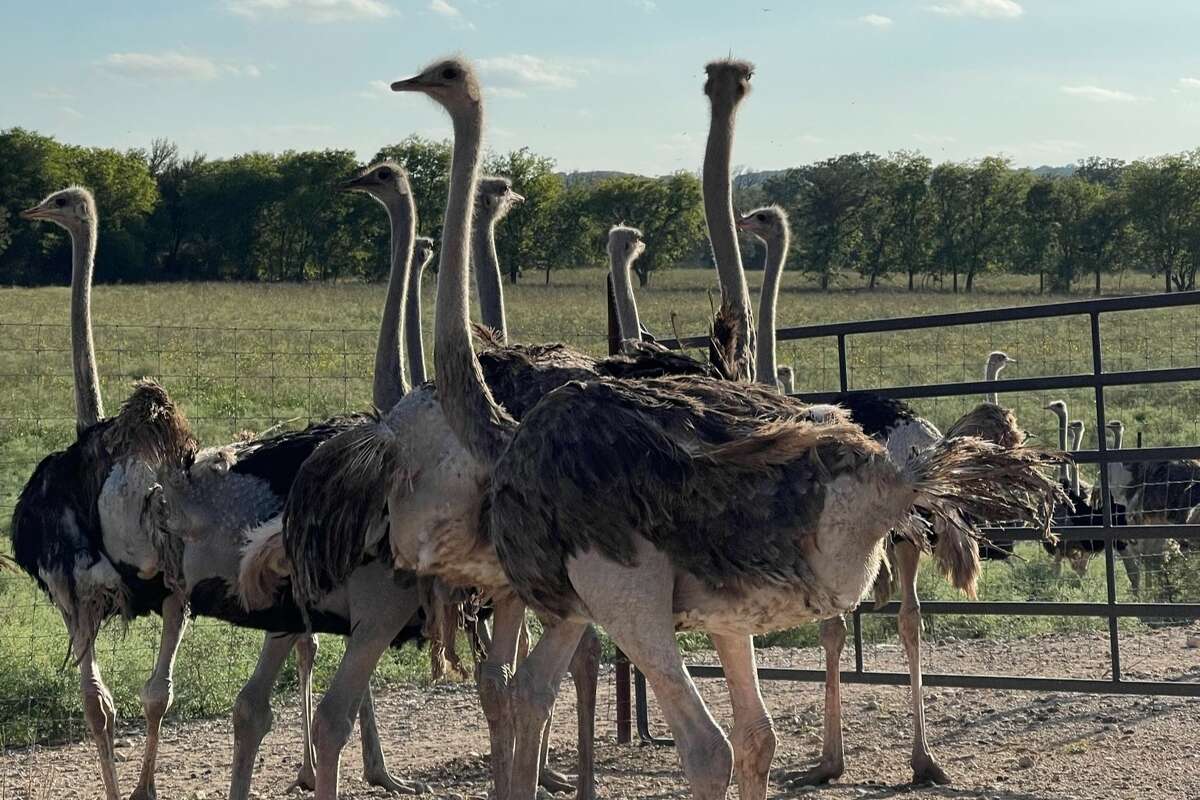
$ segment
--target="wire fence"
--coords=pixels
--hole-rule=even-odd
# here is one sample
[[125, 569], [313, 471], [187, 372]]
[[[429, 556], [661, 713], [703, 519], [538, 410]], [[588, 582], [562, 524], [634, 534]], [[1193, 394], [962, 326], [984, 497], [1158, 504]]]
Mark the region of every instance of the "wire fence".
[[[200, 440], [207, 444], [282, 427], [290, 428], [369, 405], [376, 331], [372, 329], [239, 328], [155, 325], [96, 327], [97, 354], [107, 412], [113, 413], [133, 381], [146, 375], [160, 381], [182, 404]], [[852, 386], [899, 385], [979, 380], [987, 352], [1001, 348], [1018, 360], [1004, 378], [1089, 372], [1090, 354], [1086, 321], [1040, 318], [917, 331], [898, 346], [894, 335], [867, 333], [855, 339], [842, 366], [836, 340], [781, 341], [780, 362], [795, 367], [799, 387], [809, 391], [835, 390], [844, 371]], [[84, 738], [77, 672], [64, 666], [68, 641], [60, 618], [27, 577], [0, 573], [0, 748]], [[74, 425], [69, 328], [59, 325], [0, 323], [0, 523], [6, 533], [16, 496], [41, 457], [72, 442]], [[178, 717], [224, 715], [253, 666], [262, 634], [203, 619], [194, 621], [179, 652], [172, 715]], [[1200, 324], [1193, 308], [1116, 313], [1103, 319], [1106, 369], [1124, 370], [1200, 365]], [[1056, 574], [1054, 561], [1037, 542], [1021, 542], [1015, 560], [986, 563], [980, 589], [982, 600], [1105, 602], [1107, 589], [1102, 557]], [[1200, 441], [1200, 381], [1116, 388], [1108, 391], [1108, 418], [1126, 422], [1130, 447], [1140, 431], [1147, 446], [1178, 446]], [[101, 638], [97, 655], [123, 720], [139, 719], [138, 689], [149, 674], [158, 643], [159, 621], [151, 616], [128, 626], [110, 625]], [[1070, 615], [1027, 617], [946, 614], [933, 617], [931, 635], [961, 639], [1028, 636], [1049, 631], [1105, 630], [1104, 620]], [[1026, 429], [1043, 441], [1056, 442], [1055, 420], [1043, 407], [1053, 399], [1066, 399], [1075, 418], [1095, 419], [1095, 394], [1083, 386], [1061, 389], [1030, 389], [1003, 395]], [[1147, 592], [1141, 600], [1200, 601], [1200, 565], [1194, 551], [1171, 551], [1146, 566]], [[563, 323], [549, 328], [512, 328], [516, 341], [565, 341], [597, 355], [605, 350], [606, 335]], [[375, 678], [382, 683], [414, 680], [424, 674], [424, 656], [408, 650], [388, 655]], [[974, 396], [914, 399], [920, 412], [944, 428], [977, 400]], [[880, 617], [863, 617], [861, 627], [867, 663], [894, 639], [894, 622]], [[339, 642], [323, 642], [317, 669], [317, 686], [324, 685], [341, 655]], [[922, 574], [921, 596], [929, 601], [954, 599], [937, 575]], [[768, 637], [764, 643], [785, 646], [813, 645], [814, 632], [803, 629]], [[601, 731], [610, 730], [617, 710], [609, 688], [601, 696]], [[1084, 480], [1095, 484], [1100, 479], [1094, 463], [1083, 465]], [[1088, 425], [1084, 448], [1097, 450], [1095, 425]], [[1123, 577], [1116, 586], [1119, 598], [1132, 599], [1132, 589]], [[290, 666], [283, 675], [283, 689], [296, 685]], [[1123, 628], [1155, 624], [1136, 619], [1122, 619]]]

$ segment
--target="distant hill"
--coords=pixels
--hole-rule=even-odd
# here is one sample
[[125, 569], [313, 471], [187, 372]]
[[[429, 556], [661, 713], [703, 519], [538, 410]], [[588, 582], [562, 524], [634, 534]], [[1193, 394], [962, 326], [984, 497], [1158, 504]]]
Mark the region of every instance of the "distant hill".
[[1076, 165], [1053, 166], [1047, 165], [1043, 165], [1030, 170], [1033, 174], [1039, 177], [1065, 178], [1070, 177], [1076, 172]]
[[567, 188], [583, 187], [588, 188], [602, 181], [619, 177], [635, 176], [635, 173], [611, 170], [594, 170], [590, 171], [577, 171], [562, 173], [558, 173], [563, 179], [564, 183]]

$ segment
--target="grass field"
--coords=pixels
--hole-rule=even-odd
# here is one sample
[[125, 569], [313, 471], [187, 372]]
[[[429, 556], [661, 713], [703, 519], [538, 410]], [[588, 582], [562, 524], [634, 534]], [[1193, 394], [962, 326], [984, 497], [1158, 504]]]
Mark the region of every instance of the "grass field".
[[[134, 378], [157, 377], [183, 405], [204, 444], [224, 441], [241, 431], [294, 425], [367, 404], [382, 286], [356, 284], [329, 286], [194, 284], [98, 287], [93, 300], [106, 409], [112, 414]], [[41, 456], [69, 442], [73, 432], [66, 289], [0, 289], [0, 518], [5, 531], [16, 494]], [[1091, 371], [1091, 354], [1085, 317], [852, 338], [849, 345], [851, 387], [979, 379], [987, 352], [1002, 348], [1019, 361], [1005, 376], [1016, 377]], [[0, 746], [81, 734], [76, 671], [62, 668], [67, 646], [60, 619], [22, 577], [0, 577]], [[785, 286], [781, 297], [780, 326], [1063, 301], [1028, 291], [1028, 281], [1005, 277], [985, 280], [988, 290], [968, 296], [897, 289], [819, 293], [804, 285]], [[517, 287], [506, 286], [510, 333], [516, 341], [562, 340], [599, 354], [604, 348], [603, 273], [595, 269], [556, 273], [549, 287], [536, 274]], [[199, 620], [184, 642], [177, 671], [175, 715], [192, 716], [224, 712], [252, 667], [261, 635]], [[1108, 370], [1200, 365], [1200, 314], [1191, 309], [1119, 314], [1103, 322], [1104, 358]], [[1147, 445], [1180, 445], [1200, 442], [1200, 387], [1188, 384], [1112, 390], [1108, 395], [1108, 417], [1123, 419], [1131, 438], [1141, 431]], [[1020, 561], [988, 566], [980, 595], [986, 599], [1104, 599], [1103, 565], [1096, 559], [1085, 580], [1055, 580], [1040, 547], [1027, 546]], [[658, 274], [638, 298], [643, 319], [659, 336], [671, 336], [672, 326], [683, 336], [703, 333], [715, 277], [711, 271], [681, 270]], [[137, 689], [148, 673], [157, 639], [157, 620], [141, 620], [122, 633], [117, 625], [103, 637], [101, 663], [124, 718], [138, 714]], [[935, 635], [1014, 636], [1045, 630], [1100, 626], [1102, 621], [1084, 618], [941, 618], [931, 622]], [[795, 366], [799, 390], [837, 389], [837, 346], [832, 340], [780, 347], [780, 362]], [[1032, 393], [1004, 395], [1026, 428], [1049, 443], [1055, 442], [1054, 418], [1041, 408], [1055, 396]], [[425, 658], [408, 650], [388, 658], [378, 680], [421, 680]], [[920, 412], [945, 427], [977, 398], [917, 402]], [[1091, 391], [1063, 392], [1074, 418], [1095, 418]], [[340, 653], [339, 643], [326, 639], [319, 658], [319, 684], [328, 677]], [[1154, 291], [1159, 283], [1135, 275], [1105, 291], [1112, 294]], [[927, 569], [922, 578], [922, 597], [951, 597], [942, 580]], [[866, 619], [868, 642], [893, 636], [892, 620]], [[812, 641], [811, 630], [771, 637], [775, 643]], [[1095, 447], [1095, 423], [1088, 422], [1086, 447]], [[426, 309], [432, 301], [433, 279], [426, 282]], [[433, 319], [426, 314], [427, 349]], [[754, 293], [761, 273], [750, 273]], [[1129, 593], [1121, 571], [1120, 594]]]

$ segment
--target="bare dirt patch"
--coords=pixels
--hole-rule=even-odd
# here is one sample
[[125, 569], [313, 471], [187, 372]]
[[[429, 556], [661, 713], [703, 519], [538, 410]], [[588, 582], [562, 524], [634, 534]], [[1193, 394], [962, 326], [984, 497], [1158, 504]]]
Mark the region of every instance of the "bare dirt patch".
[[[931, 745], [955, 784], [936, 788], [907, 786], [911, 727], [907, 689], [850, 685], [844, 689], [847, 772], [838, 784], [814, 790], [795, 790], [773, 782], [771, 798], [1001, 798], [1011, 800], [1130, 798], [1182, 800], [1200, 797], [1200, 764], [1196, 751], [1200, 727], [1200, 700], [940, 689], [927, 690], [927, 714]], [[389, 762], [395, 773], [432, 784], [435, 798], [486, 797], [486, 729], [470, 684], [448, 684], [426, 689], [402, 687], [379, 693], [378, 716]], [[941, 642], [927, 647], [926, 670], [1100, 677], [1106, 668], [1106, 637], [1094, 634], [1069, 634], [1010, 641]], [[161, 753], [158, 787], [159, 798], [226, 798], [233, 737], [228, 719], [168, 725]], [[688, 796], [673, 749], [614, 744], [611, 668], [604, 668], [598, 718], [598, 774], [602, 798], [675, 798]], [[91, 798], [101, 796], [95, 753], [89, 742], [8, 751], [0, 759], [0, 797]], [[763, 689], [776, 722], [779, 740], [773, 776], [809, 766], [818, 752], [822, 702], [820, 685], [770, 681]], [[1189, 631], [1177, 628], [1122, 636], [1124, 662], [1129, 678], [1200, 681], [1200, 650], [1186, 647]], [[297, 706], [293, 701], [277, 709], [274, 729], [264, 742], [255, 779], [257, 797], [296, 797], [285, 792], [298, 767], [300, 747]], [[554, 726], [554, 764], [569, 771], [574, 763], [574, 697], [568, 680]], [[356, 739], [343, 755], [343, 798], [380, 798], [386, 794], [360, 782]], [[143, 740], [135, 723], [121, 739], [123, 790], [132, 790]], [[759, 654], [763, 665], [817, 666], [820, 653], [801, 649], [768, 649]], [[867, 668], [903, 669], [903, 654], [895, 647], [872, 648]], [[730, 722], [721, 682], [705, 680], [700, 687], [724, 726]]]

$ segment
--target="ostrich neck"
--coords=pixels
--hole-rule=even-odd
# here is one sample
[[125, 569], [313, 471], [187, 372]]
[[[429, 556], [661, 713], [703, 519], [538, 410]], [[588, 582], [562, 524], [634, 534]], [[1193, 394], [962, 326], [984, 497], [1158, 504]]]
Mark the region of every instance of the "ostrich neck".
[[104, 415], [94, 347], [90, 302], [97, 234], [96, 224], [92, 222], [86, 226], [81, 234], [72, 233], [72, 273], [71, 328], [75, 398], [78, 430], [82, 430], [98, 422]]
[[494, 463], [505, 448], [515, 425], [505, 412], [497, 406], [483, 378], [481, 367], [472, 347], [469, 312], [469, 243], [481, 147], [482, 108], [477, 104], [465, 114], [453, 114], [454, 140], [449, 191], [443, 227], [443, 237], [436, 305], [434, 366], [440, 401], [448, 423], [463, 444], [475, 457], [488, 464]]
[[413, 243], [415, 234], [415, 216], [411, 194], [404, 194], [385, 203], [391, 225], [391, 263], [389, 281], [376, 352], [373, 388], [373, 402], [380, 411], [388, 411], [407, 391], [404, 374], [404, 357], [400, 345], [400, 337], [404, 322], [404, 306], [412, 260]]
[[501, 271], [495, 244], [495, 226], [497, 221], [494, 217], [484, 218], [481, 214], [472, 230], [472, 257], [480, 306], [480, 314], [483, 324], [498, 332], [503, 342], [508, 342], [503, 295]]
[[417, 387], [426, 381], [426, 370], [424, 356], [421, 303], [422, 299], [422, 279], [425, 265], [413, 265], [406, 294], [406, 306], [404, 320], [406, 334], [404, 338], [409, 365], [409, 372], [412, 385]]
[[[1068, 465], [1069, 480], [1072, 492], [1075, 496], [1079, 496], [1080, 492], [1080, 481], [1078, 464], [1073, 461]], [[1073, 453], [1078, 451], [1081, 446], [1083, 433], [1082, 430], [1072, 430], [1070, 436], [1070, 448]]]
[[[1058, 429], [1058, 447], [1060, 451], [1069, 452], [1068, 443], [1068, 414], [1065, 412], [1060, 415], [1057, 415], [1059, 424]], [[1069, 467], [1065, 464], [1059, 468], [1058, 476], [1061, 482], [1066, 482], [1070, 480]]]
[[[989, 361], [985, 366], [985, 382], [993, 382], [997, 380], [1000, 370], [1000, 366]], [[985, 401], [994, 405], [998, 405], [998, 393], [993, 390], [985, 394]]]
[[610, 257], [610, 267], [613, 284], [620, 339], [624, 341], [641, 339], [640, 324], [634, 292], [629, 274], [634, 259], [624, 257], [620, 254], [615, 254]]
[[766, 250], [763, 282], [760, 295], [756, 361], [756, 382], [773, 387], [778, 385], [776, 358], [776, 312], [779, 288], [788, 250], [788, 236], [786, 232], [782, 232], [777, 236], [765, 241]]
[[738, 349], [736, 361], [739, 365], [740, 378], [749, 380], [755, 373], [754, 364], [755, 346], [749, 295], [738, 246], [733, 213], [730, 174], [735, 116], [735, 108], [713, 106], [704, 160], [702, 180], [705, 219], [721, 286], [722, 303], [734, 311], [738, 330]]

